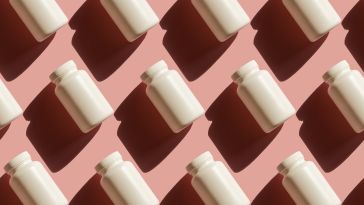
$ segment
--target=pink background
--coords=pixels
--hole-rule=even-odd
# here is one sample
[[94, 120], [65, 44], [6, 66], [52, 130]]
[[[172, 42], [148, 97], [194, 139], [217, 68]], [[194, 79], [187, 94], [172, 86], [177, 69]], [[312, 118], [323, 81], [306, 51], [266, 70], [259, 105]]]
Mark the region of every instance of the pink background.
[[[15, 120], [0, 136], [0, 166], [4, 164], [21, 151], [28, 150], [35, 159], [44, 162], [45, 166], [72, 204], [108, 204], [95, 176], [94, 165], [114, 150], [120, 151], [125, 159], [135, 164], [163, 204], [200, 204], [186, 177], [185, 165], [202, 152], [209, 150], [230, 169], [250, 199], [256, 204], [292, 204], [280, 184], [280, 177], [277, 177], [276, 165], [293, 152], [301, 150], [309, 160], [314, 160], [342, 200], [351, 194], [346, 204], [360, 204], [357, 198], [364, 189], [363, 185], [358, 185], [362, 181], [364, 168], [362, 159], [364, 148], [361, 144], [363, 135], [355, 135], [326, 94], [326, 86], [322, 84], [322, 74], [331, 66], [344, 59], [348, 60], [353, 68], [361, 70], [359, 64], [363, 65], [364, 54], [359, 49], [363, 44], [360, 20], [364, 18], [351, 9], [364, 9], [356, 0], [330, 0], [343, 19], [345, 27], [339, 26], [318, 42], [311, 44], [304, 37], [279, 0], [239, 0], [253, 21], [251, 25], [247, 26], [233, 39], [219, 45], [187, 1], [148, 0], [162, 20], [161, 26], [154, 27], [146, 36], [131, 44], [126, 44], [119, 32], [96, 0], [57, 1], [70, 19], [70, 26], [65, 26], [51, 39], [39, 45], [35, 45], [31, 37], [9, 6], [7, 0], [2, 0], [0, 4], [0, 71], [6, 84], [25, 111], [25, 115]], [[190, 130], [173, 136], [144, 95], [144, 86], [140, 85], [139, 75], [149, 66], [161, 59], [166, 60], [169, 65], [182, 73], [191, 88], [207, 111], [207, 115], [196, 121]], [[117, 113], [104, 122], [97, 132], [82, 136], [56, 99], [49, 84], [48, 76], [55, 68], [69, 59], [74, 59], [79, 66], [89, 72]], [[282, 128], [265, 136], [235, 95], [235, 87], [231, 83], [230, 76], [239, 66], [254, 58], [274, 76], [299, 113], [287, 121]], [[8, 179], [2, 170], [0, 184], [0, 204], [18, 204], [7, 184]]]

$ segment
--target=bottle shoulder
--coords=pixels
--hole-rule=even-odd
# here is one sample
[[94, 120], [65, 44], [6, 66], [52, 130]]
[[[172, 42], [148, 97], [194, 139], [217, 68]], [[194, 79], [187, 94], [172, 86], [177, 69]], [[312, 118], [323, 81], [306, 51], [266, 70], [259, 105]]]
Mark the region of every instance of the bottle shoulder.
[[168, 70], [157, 76], [149, 83], [147, 87], [153, 87], [160, 86], [161, 84], [173, 82], [177, 81], [182, 80], [182, 79], [178, 72], [174, 70]]
[[41, 163], [37, 161], [34, 161], [30, 162], [17, 168], [13, 174], [12, 175], [13, 178], [15, 178], [38, 170], [38, 169], [43, 167]]
[[343, 85], [344, 84], [353, 82], [358, 81], [364, 81], [364, 79], [358, 70], [353, 70], [353, 71], [342, 74], [341, 76], [336, 79], [331, 83], [330, 82], [330, 87], [334, 87]]
[[243, 87], [251, 85], [253, 83], [257, 83], [257, 82], [261, 83], [262, 81], [271, 80], [271, 79], [273, 80], [269, 72], [265, 70], [259, 70], [246, 76], [244, 80], [237, 85], [242, 86], [244, 86]]
[[222, 162], [218, 161], [213, 161], [200, 168], [196, 174], [195, 174], [194, 178], [200, 178], [205, 176], [205, 174], [213, 172], [219, 169], [222, 169], [220, 168], [225, 166], [224, 165]]
[[135, 169], [134, 165], [131, 162], [127, 161], [123, 161], [109, 168], [103, 175], [103, 177], [108, 177], [117, 174], [124, 174], [128, 172], [130, 172], [130, 170]]
[[66, 76], [57, 84], [56, 88], [59, 87], [64, 87], [72, 84], [81, 82], [85, 80], [89, 77], [86, 71], [82, 70], [77, 70], [77, 71], [70, 74]]
[[313, 169], [311, 168], [316, 166], [315, 165], [312, 161], [305, 161], [301, 163], [294, 166], [295, 167], [290, 168], [290, 169], [286, 175], [285, 174], [285, 178], [288, 178], [297, 176], [297, 174], [300, 175], [302, 173], [307, 171], [308, 170]]

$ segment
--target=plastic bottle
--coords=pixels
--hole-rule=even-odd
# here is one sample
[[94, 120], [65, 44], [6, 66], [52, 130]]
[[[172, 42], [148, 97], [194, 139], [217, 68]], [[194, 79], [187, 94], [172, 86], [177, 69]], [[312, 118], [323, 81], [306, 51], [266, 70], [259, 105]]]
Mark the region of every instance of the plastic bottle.
[[326, 34], [336, 26], [341, 23], [341, 19], [331, 4], [328, 0], [283, 0], [283, 3], [291, 15], [295, 20], [310, 41], [313, 42], [317, 40]]
[[277, 169], [284, 177], [282, 182], [284, 187], [294, 201], [298, 205], [341, 205], [341, 201], [320, 172], [313, 162], [304, 160], [304, 157], [301, 152], [296, 152], [281, 163], [277, 168]]
[[98, 164], [95, 168], [98, 173], [103, 177], [100, 182], [102, 187], [115, 205], [158, 205], [159, 201], [146, 183], [131, 162], [127, 161], [123, 161], [121, 156], [119, 152], [113, 152]]
[[239, 97], [253, 116], [264, 132], [269, 133], [282, 124], [290, 117], [294, 115], [296, 111], [288, 99], [271, 76], [266, 70], [260, 70], [258, 64], [254, 61], [250, 61], [232, 75], [233, 80], [238, 86], [237, 92]]
[[50, 76], [50, 80], [56, 85], [55, 94], [76, 123], [82, 132], [87, 133], [100, 124], [107, 118], [113, 114], [113, 109], [102, 94], [90, 77], [84, 70], [78, 70], [75, 63], [72, 61], [68, 61], [55, 70]]
[[328, 91], [329, 95], [351, 126], [355, 132], [359, 133], [364, 131], [364, 79], [360, 72], [356, 70], [351, 70], [349, 64], [345, 61], [341, 61], [326, 72], [323, 76], [323, 78], [329, 86]]
[[147, 85], [146, 94], [174, 133], [178, 133], [179, 132], [191, 124], [198, 118], [204, 114], [204, 109], [178, 73], [174, 70], [169, 70], [166, 63], [162, 60], [153, 65], [141, 75], [142, 81]]
[[9, 183], [11, 187], [23, 204], [28, 205], [68, 205], [68, 201], [50, 176], [40, 162], [36, 161], [32, 161], [30, 156], [28, 152], [22, 152], [22, 153], [13, 158], [4, 168], [11, 178]]
[[27, 27], [37, 41], [40, 42], [44, 40], [68, 23], [68, 19], [55, 0], [10, 0], [10, 3], [13, 8]]
[[192, 0], [192, 4], [214, 34], [219, 41], [221, 42], [225, 41], [235, 34], [251, 21], [246, 13], [237, 0]]
[[23, 111], [13, 96], [2, 81], [0, 79], [0, 129], [6, 126], [12, 122], [13, 120], [21, 115]]
[[213, 157], [210, 152], [205, 152], [193, 160], [186, 168], [190, 175], [192, 175], [192, 185], [195, 190], [206, 205], [249, 205], [250, 201], [245, 194], [233, 177], [221, 161], [214, 161]]
[[128, 41], [131, 42], [135, 40], [139, 37], [145, 33], [154, 26], [159, 23], [159, 18], [155, 13], [146, 0], [101, 0], [101, 3], [114, 22], [118, 27]]

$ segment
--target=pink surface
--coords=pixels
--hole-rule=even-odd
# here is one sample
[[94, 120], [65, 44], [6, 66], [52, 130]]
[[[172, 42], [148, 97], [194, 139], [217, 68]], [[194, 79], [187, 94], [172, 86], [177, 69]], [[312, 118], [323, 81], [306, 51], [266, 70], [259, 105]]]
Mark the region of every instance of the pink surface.
[[[364, 154], [363, 135], [355, 135], [327, 96], [321, 77], [328, 68], [343, 59], [349, 60], [353, 68], [360, 69], [359, 64], [364, 66], [363, 55], [360, 51], [360, 46], [364, 45], [362, 24], [357, 23], [364, 17], [354, 12], [347, 16], [354, 6], [364, 8], [354, 0], [331, 0], [342, 18], [347, 17], [343, 23], [350, 32], [341, 26], [334, 29], [326, 38], [310, 45], [283, 8], [279, 0], [244, 0], [240, 1], [253, 21], [233, 39], [219, 46], [203, 24], [187, 1], [148, 0], [162, 20], [161, 25], [154, 28], [144, 37], [132, 44], [126, 44], [117, 30], [96, 0], [58, 1], [70, 19], [70, 25], [63, 28], [50, 40], [32, 49], [32, 39], [23, 26], [8, 5], [7, 1], [3, 0], [0, 5], [0, 71], [8, 87], [25, 111], [24, 117], [15, 120], [0, 138], [0, 166], [22, 151], [28, 150], [36, 160], [42, 161], [72, 204], [107, 204], [104, 193], [100, 190], [93, 166], [112, 151], [119, 150], [125, 159], [134, 162], [163, 204], [200, 204], [190, 186], [186, 176], [185, 165], [196, 156], [207, 150], [211, 151], [217, 159], [224, 161], [254, 204], [291, 204], [281, 187], [275, 166], [294, 151], [301, 150], [308, 159], [316, 162], [339, 196], [343, 201], [352, 192], [347, 204], [360, 204], [356, 198], [364, 188], [362, 183], [364, 167], [361, 158]], [[207, 111], [206, 116], [196, 121], [190, 129], [178, 135], [172, 135], [144, 95], [144, 88], [140, 83], [139, 76], [146, 68], [160, 59], [165, 59], [171, 68], [179, 69]], [[69, 59], [75, 60], [80, 68], [86, 69], [93, 77], [117, 113], [103, 123], [99, 130], [85, 136], [81, 135], [54, 96], [47, 77], [55, 68]], [[257, 60], [260, 65], [271, 72], [298, 111], [298, 115], [286, 122], [280, 130], [266, 136], [261, 131], [236, 96], [230, 76], [237, 68], [251, 59]], [[7, 178], [2, 170], [0, 184], [0, 204], [17, 204], [7, 185]]]

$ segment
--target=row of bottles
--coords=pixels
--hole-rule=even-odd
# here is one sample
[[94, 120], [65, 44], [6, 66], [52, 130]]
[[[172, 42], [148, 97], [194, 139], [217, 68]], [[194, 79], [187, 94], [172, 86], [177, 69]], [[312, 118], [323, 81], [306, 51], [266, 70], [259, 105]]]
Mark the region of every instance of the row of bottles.
[[[147, 86], [146, 93], [149, 98], [173, 132], [177, 133], [193, 123], [198, 118], [205, 114], [204, 109], [177, 71], [169, 69], [167, 65], [164, 61], [159, 61], [148, 69], [141, 75], [141, 79]], [[113, 109], [92, 80], [90, 76], [83, 70], [79, 70], [73, 61], [68, 61], [55, 70], [50, 76], [50, 80], [56, 85], [55, 90], [55, 94], [83, 133], [87, 133], [100, 124], [107, 118], [113, 114]], [[287, 98], [280, 89], [268, 72], [264, 70], [260, 70], [256, 62], [253, 60], [238, 70], [232, 77], [235, 82], [239, 85], [237, 93], [248, 108], [264, 131], [269, 132], [281, 124], [291, 116], [295, 114], [295, 110]], [[3, 123], [4, 125], [8, 123], [13, 119], [21, 114], [21, 110], [19, 106], [4, 86], [4, 90], [2, 99], [5, 111], [0, 109], [1, 116], [9, 116], [7, 121]]]
[[[36, 0], [32, 1], [24, 0], [10, 0], [11, 5], [37, 41], [42, 42], [62, 27], [68, 23], [68, 19], [60, 7], [55, 0]], [[133, 41], [146, 32], [155, 25], [159, 23], [159, 19], [146, 0], [134, 0], [130, 1], [122, 0], [123, 1], [115, 0], [100, 0], [101, 4], [128, 41]]]
[[[313, 162], [305, 160], [301, 152], [296, 152], [290, 156], [278, 165], [277, 169], [283, 177], [282, 184], [288, 193], [297, 205], [340, 205], [341, 201]], [[210, 152], [205, 152], [193, 160], [186, 168], [188, 172], [192, 175], [192, 186], [206, 205], [224, 205], [228, 204], [235, 205], [249, 205], [250, 201], [223, 163], [219, 161], [214, 161], [214, 160]]]
[[[146, 94], [170, 128], [173, 132], [177, 133], [190, 125], [198, 118], [204, 115], [204, 109], [177, 71], [169, 69], [166, 63], [162, 60], [153, 65], [140, 76], [141, 80], [147, 85]], [[83, 133], [87, 133], [99, 125], [107, 118], [113, 114], [113, 109], [98, 88], [86, 71], [77, 69], [76, 64], [72, 61], [68, 61], [55, 70], [50, 76], [50, 80], [56, 85], [55, 94]], [[295, 109], [267, 70], [261, 70], [255, 61], [250, 61], [235, 72], [232, 76], [233, 81], [238, 85], [237, 94], [265, 133], [269, 133], [284, 123], [287, 119], [295, 114]], [[363, 76], [356, 70], [351, 70], [349, 65], [346, 61], [342, 61], [328, 70], [322, 77], [329, 86], [328, 93], [355, 132], [359, 133], [364, 131], [364, 82]], [[4, 127], [23, 113], [19, 105], [4, 84], [0, 80], [0, 127]]]
[[[186, 167], [187, 172], [192, 176], [191, 185], [206, 205], [249, 205], [250, 201], [232, 175], [222, 162], [214, 160], [210, 152], [205, 152], [193, 160]], [[95, 166], [95, 170], [101, 176], [100, 185], [115, 205], [158, 205], [159, 201], [148, 185], [131, 162], [123, 160], [119, 152], [114, 152], [108, 156]], [[313, 162], [305, 160], [301, 152], [296, 152], [278, 165], [277, 169], [284, 177], [282, 183], [288, 193], [297, 205], [340, 205], [341, 201]], [[67, 205], [68, 201], [41, 163], [37, 161], [32, 161], [30, 156], [27, 152], [23, 152], [11, 160], [4, 168], [7, 173], [11, 176], [9, 184], [23, 204], [30, 205]]]
[[[249, 24], [250, 20], [248, 16], [237, 0], [191, 0], [194, 7], [219, 41], [223, 42], [238, 32], [245, 25]], [[100, 0], [101, 4], [125, 37], [130, 42], [135, 40], [155, 25], [159, 23], [159, 19], [146, 0]], [[283, 0], [284, 5], [310, 41], [315, 41], [326, 34], [336, 26], [341, 23], [341, 19], [328, 0]], [[36, 0], [32, 1], [24, 0], [10, 0], [11, 5], [33, 35], [37, 41], [42, 41], [51, 35], [68, 22], [67, 18], [55, 0]]]

